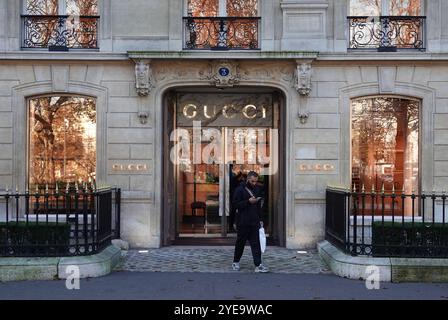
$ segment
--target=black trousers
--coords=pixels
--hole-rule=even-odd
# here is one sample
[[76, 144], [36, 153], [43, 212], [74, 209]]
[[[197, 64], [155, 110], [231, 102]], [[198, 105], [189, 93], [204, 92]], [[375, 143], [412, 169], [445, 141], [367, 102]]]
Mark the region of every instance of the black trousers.
[[259, 266], [261, 263], [261, 250], [259, 238], [259, 226], [238, 226], [237, 231], [237, 238], [235, 246], [234, 258], [234, 262], [239, 262], [243, 254], [245, 245], [248, 239], [251, 247], [253, 259], [255, 266]]

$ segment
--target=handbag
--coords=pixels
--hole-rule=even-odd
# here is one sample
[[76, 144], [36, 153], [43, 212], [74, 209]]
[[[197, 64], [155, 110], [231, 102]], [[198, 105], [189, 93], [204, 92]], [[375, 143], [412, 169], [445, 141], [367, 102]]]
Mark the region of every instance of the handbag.
[[264, 253], [266, 249], [266, 236], [264, 227], [261, 227], [259, 230], [260, 248], [262, 253]]

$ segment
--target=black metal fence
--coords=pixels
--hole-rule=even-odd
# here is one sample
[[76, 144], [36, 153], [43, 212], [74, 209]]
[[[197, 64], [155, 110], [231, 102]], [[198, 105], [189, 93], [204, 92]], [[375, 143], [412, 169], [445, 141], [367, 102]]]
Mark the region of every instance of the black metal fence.
[[197, 49], [218, 50], [226, 50], [233, 49], [244, 50], [259, 49], [259, 17], [184, 17], [184, 49], [197, 50]]
[[31, 15], [22, 15], [22, 48], [47, 48], [53, 51], [66, 51], [69, 49], [98, 49], [98, 38], [99, 16], [71, 16]]
[[403, 49], [411, 49], [425, 51], [426, 45], [425, 41], [426, 27], [426, 17], [416, 16], [385, 16], [377, 17], [356, 16], [352, 17], [348, 17], [349, 39], [348, 49], [375, 49], [379, 51], [395, 51]]
[[20, 257], [43, 256], [41, 257], [88, 255], [95, 254], [110, 245], [112, 239], [120, 237], [120, 220], [121, 190], [117, 188], [109, 188], [93, 190], [85, 187], [80, 189], [76, 188], [71, 188], [61, 192], [54, 190], [37, 191], [33, 193], [6, 192], [0, 195], [0, 256], [7, 257]]
[[392, 191], [368, 192], [362, 190], [358, 192], [349, 190], [328, 188], [326, 192], [326, 240], [350, 255], [365, 255], [379, 257], [427, 257], [448, 258], [448, 235], [447, 194], [443, 193], [418, 194]]

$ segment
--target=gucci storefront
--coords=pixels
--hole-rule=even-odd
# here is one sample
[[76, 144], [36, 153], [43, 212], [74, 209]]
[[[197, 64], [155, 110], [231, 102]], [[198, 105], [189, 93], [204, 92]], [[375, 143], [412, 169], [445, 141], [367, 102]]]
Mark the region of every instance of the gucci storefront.
[[284, 165], [280, 156], [282, 132], [281, 118], [283, 98], [278, 90], [252, 88], [248, 87], [223, 90], [194, 88], [170, 91], [166, 96], [165, 121], [164, 131], [172, 134], [163, 136], [170, 141], [165, 141], [164, 168], [164, 208], [165, 244], [177, 243], [232, 244], [236, 235], [234, 227], [235, 211], [232, 205], [232, 195], [239, 184], [243, 183], [248, 172], [255, 171], [261, 175], [259, 181], [265, 192], [262, 217], [271, 243], [284, 245], [284, 221], [281, 197], [284, 187], [282, 172]]
[[[244, 58], [226, 59], [181, 59], [175, 54], [128, 53], [126, 60], [111, 62], [76, 62], [69, 68], [62, 62], [40, 62], [34, 68], [39, 81], [30, 75], [26, 76], [27, 65], [7, 62], [8, 70], [26, 70], [9, 74], [11, 86], [1, 92], [0, 104], [3, 109], [1, 144], [0, 181], [5, 187], [26, 190], [64, 188], [62, 181], [81, 186], [95, 181], [99, 185], [116, 186], [122, 189], [121, 216], [121, 237], [133, 247], [156, 247], [180, 244], [197, 245], [232, 244], [235, 238], [233, 192], [250, 170], [258, 171], [265, 196], [262, 215], [270, 243], [291, 248], [312, 248], [325, 237], [325, 191], [329, 185], [358, 190], [402, 190], [406, 193], [445, 189], [446, 183], [445, 113], [447, 100], [436, 86], [445, 76], [422, 62], [413, 68], [405, 62], [388, 66], [364, 62], [323, 61], [311, 53], [280, 55], [275, 59]], [[369, 206], [369, 214], [408, 214], [412, 204], [397, 205], [386, 198], [383, 206]], [[432, 88], [415, 78], [423, 69], [431, 80]]]

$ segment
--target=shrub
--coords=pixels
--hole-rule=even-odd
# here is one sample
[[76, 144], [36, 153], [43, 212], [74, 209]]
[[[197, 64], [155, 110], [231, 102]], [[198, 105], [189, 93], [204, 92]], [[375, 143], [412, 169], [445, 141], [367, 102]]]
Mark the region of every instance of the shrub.
[[373, 256], [392, 256], [403, 257], [407, 256], [420, 257], [432, 256], [430, 257], [448, 257], [448, 224], [436, 223], [409, 222], [401, 223], [401, 221], [393, 223], [388, 221], [383, 223], [378, 221], [373, 223], [372, 228], [372, 252]]
[[0, 223], [0, 244], [4, 255], [24, 256], [25, 255], [38, 255], [40, 252], [43, 255], [54, 255], [66, 253], [68, 249], [70, 236], [70, 225], [65, 223], [39, 222], [27, 222], [20, 221], [18, 222], [9, 222], [7, 226], [5, 222]]

